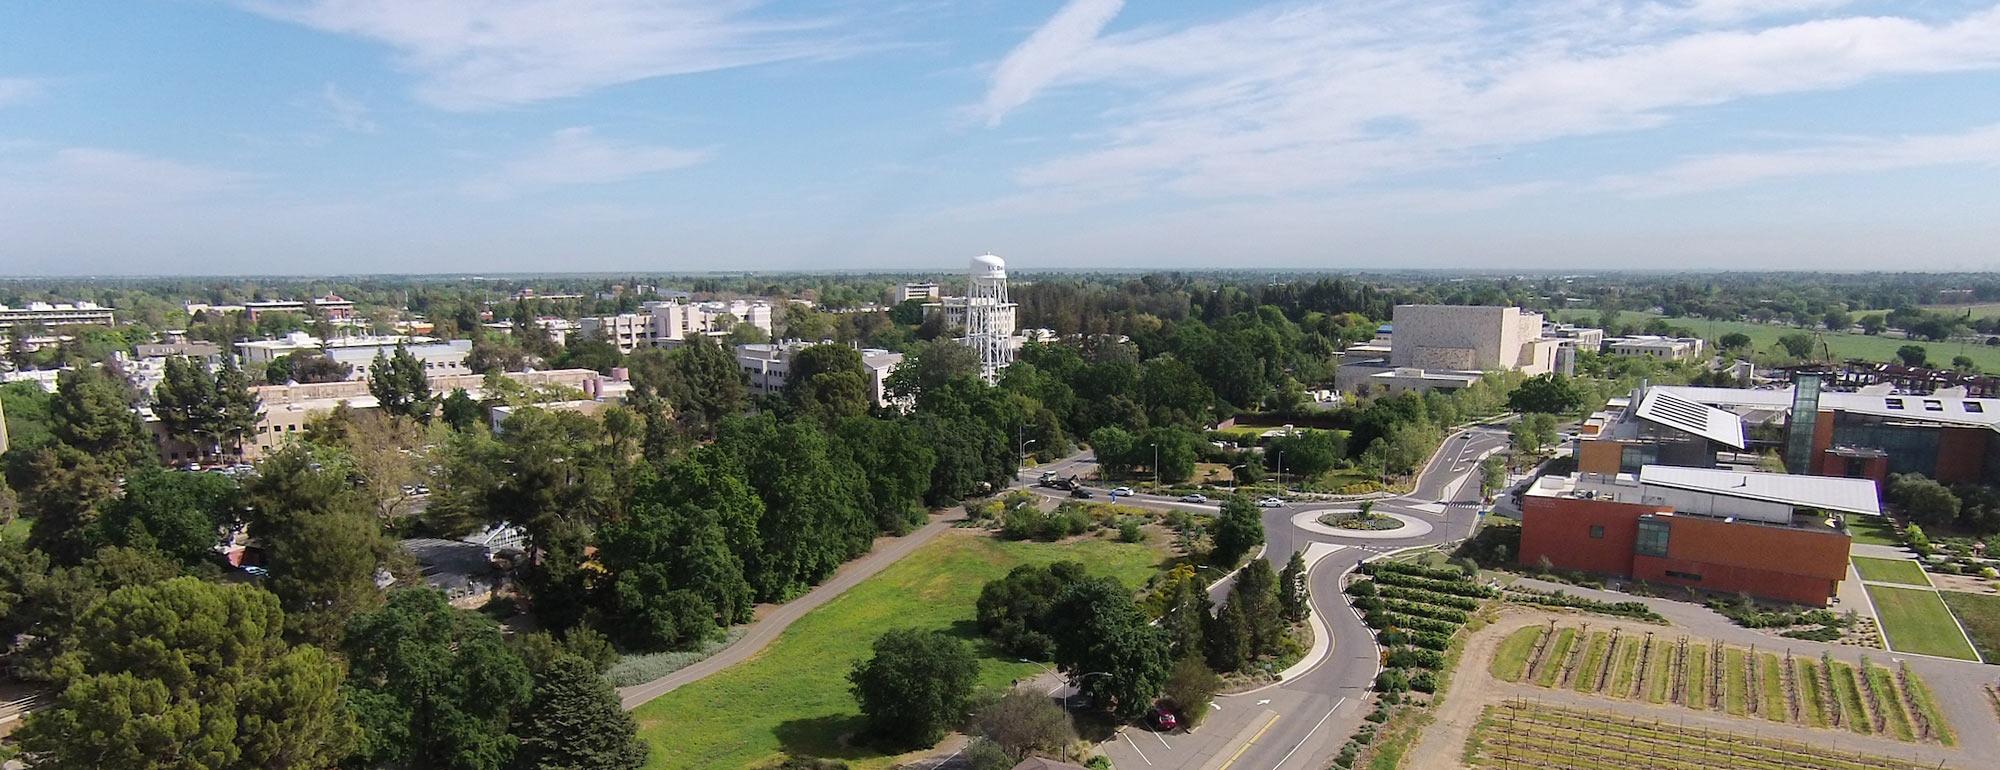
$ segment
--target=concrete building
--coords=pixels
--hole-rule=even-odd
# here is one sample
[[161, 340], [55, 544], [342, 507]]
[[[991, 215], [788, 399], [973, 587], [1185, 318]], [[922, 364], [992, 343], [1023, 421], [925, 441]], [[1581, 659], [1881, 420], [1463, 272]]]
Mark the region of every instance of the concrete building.
[[939, 284], [932, 282], [922, 283], [905, 283], [892, 290], [892, 305], [898, 305], [911, 300], [917, 300], [925, 303], [938, 302], [943, 298], [942, 290]]
[[1429, 305], [1400, 305], [1394, 309], [1391, 366], [1464, 371], [1504, 370], [1518, 371], [1531, 376], [1551, 372], [1556, 342], [1542, 337], [1543, 316], [1514, 307]]
[[639, 348], [651, 346], [653, 335], [652, 330], [653, 316], [645, 314], [626, 313], [612, 316], [586, 317], [579, 321], [579, 332], [589, 338], [599, 339], [613, 345], [622, 353], [630, 353]]
[[1605, 340], [1605, 332], [1601, 329], [1565, 323], [1544, 322], [1543, 337], [1572, 341], [1574, 348], [1595, 352], [1601, 351]]
[[51, 329], [62, 326], [77, 325], [93, 325], [110, 326], [115, 325], [114, 309], [87, 301], [73, 303], [31, 302], [24, 307], [11, 307], [0, 304], [0, 331], [9, 330], [17, 324], [24, 324]]
[[643, 308], [652, 317], [651, 344], [658, 346], [674, 346], [698, 336], [723, 337], [732, 331], [734, 324], [725, 323], [731, 318], [737, 323], [746, 323], [760, 330], [768, 337], [774, 332], [772, 304], [766, 301], [737, 299], [696, 303], [682, 302], [667, 302], [647, 303]]
[[1697, 338], [1668, 337], [1655, 335], [1624, 336], [1605, 339], [1603, 345], [1606, 351], [1616, 355], [1639, 356], [1676, 361], [1690, 361], [1698, 359], [1706, 349], [1704, 340]]
[[1642, 466], [1659, 465], [1699, 468], [1715, 468], [1720, 452], [1740, 452], [1747, 447], [1741, 419], [1733, 414], [1677, 395], [1665, 388], [1642, 388], [1626, 398], [1612, 398], [1603, 409], [1588, 416], [1579, 429], [1576, 450], [1579, 472], [1608, 476], [1623, 473], [1636, 473]]
[[[1555, 371], [1561, 340], [1543, 336], [1543, 316], [1514, 307], [1430, 305], [1397, 305], [1392, 325], [1380, 331], [1374, 343], [1352, 346], [1343, 354], [1343, 364], [1336, 370], [1336, 388], [1358, 394], [1462, 388], [1476, 381], [1487, 371], [1517, 371], [1532, 376]], [[1387, 355], [1381, 356], [1386, 341]]]
[[[240, 453], [219, 459], [252, 463], [298, 435], [311, 420], [330, 412], [342, 404], [356, 410], [378, 409], [378, 403], [363, 380], [351, 380], [331, 383], [255, 386], [249, 389], [261, 408], [254, 434], [241, 447]], [[629, 391], [629, 383], [611, 381], [592, 369], [573, 369], [508, 373], [503, 376], [527, 386], [558, 385], [583, 392], [591, 400], [618, 401]], [[142, 422], [164, 461], [174, 465], [200, 458], [193, 448], [168, 437], [159, 419], [148, 410], [141, 410]], [[486, 398], [484, 375], [442, 375], [429, 379], [433, 394], [443, 395], [462, 388], [476, 398]], [[564, 401], [539, 405], [551, 409], [564, 409]]]
[[278, 339], [241, 342], [236, 344], [239, 363], [245, 366], [260, 365], [296, 352], [324, 352], [337, 357], [338, 352], [347, 349], [363, 349], [371, 359], [377, 350], [393, 350], [396, 345], [402, 344], [414, 347], [434, 342], [431, 338], [396, 335], [371, 336], [367, 335], [336, 337], [324, 340], [305, 332], [292, 332]]
[[1523, 495], [1520, 564], [1541, 565], [1728, 594], [1741, 593], [1809, 606], [1825, 606], [1846, 577], [1851, 538], [1845, 525], [1849, 516], [1880, 516], [1875, 483], [1866, 480], [1647, 465], [1634, 474], [1543, 477]]
[[[403, 347], [421, 362], [428, 377], [439, 377], [474, 374], [466, 364], [472, 345], [471, 340], [451, 340], [409, 345]], [[397, 348], [394, 344], [342, 346], [328, 349], [326, 354], [336, 361], [353, 367], [348, 379], [367, 380], [377, 356], [393, 356]]]
[[[282, 300], [246, 302], [241, 306], [250, 321], [254, 323], [262, 313], [277, 312], [291, 312], [310, 316], [316, 314], [330, 321], [348, 321], [354, 319], [354, 310], [352, 302], [333, 294], [329, 294], [322, 297], [299, 300]], [[210, 306], [211, 311], [218, 308]]]
[[[746, 377], [750, 392], [757, 395], [769, 395], [783, 392], [787, 382], [790, 361], [793, 354], [813, 344], [798, 340], [787, 340], [782, 342], [739, 345], [735, 347], [736, 358]], [[877, 349], [860, 349], [863, 366], [869, 371], [870, 386], [874, 404], [885, 404], [885, 380], [903, 360], [903, 354]]]

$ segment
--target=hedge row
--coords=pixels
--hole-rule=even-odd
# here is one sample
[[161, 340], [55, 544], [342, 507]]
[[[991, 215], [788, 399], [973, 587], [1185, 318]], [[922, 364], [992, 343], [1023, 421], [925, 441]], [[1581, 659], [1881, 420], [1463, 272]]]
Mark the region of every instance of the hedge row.
[[1396, 586], [1426, 590], [1435, 592], [1475, 598], [1493, 598], [1498, 594], [1495, 590], [1463, 579], [1441, 580], [1397, 572], [1381, 572], [1372, 577], [1384, 586]]
[[1418, 589], [1395, 586], [1385, 586], [1380, 589], [1380, 596], [1389, 599], [1396, 599], [1464, 610], [1475, 610], [1481, 603], [1479, 599]]
[[1462, 624], [1454, 622], [1400, 614], [1379, 609], [1364, 611], [1364, 622], [1372, 628], [1381, 629], [1393, 628], [1406, 631], [1444, 634], [1448, 635], [1456, 632]]
[[1663, 622], [1665, 619], [1642, 602], [1634, 601], [1606, 602], [1562, 593], [1546, 594], [1511, 589], [1506, 595], [1506, 600], [1537, 605], [1579, 609], [1608, 615]]
[[1447, 581], [1463, 581], [1467, 577], [1461, 569], [1454, 567], [1431, 567], [1409, 562], [1381, 561], [1363, 562], [1360, 569], [1364, 574], [1375, 575], [1390, 573]]

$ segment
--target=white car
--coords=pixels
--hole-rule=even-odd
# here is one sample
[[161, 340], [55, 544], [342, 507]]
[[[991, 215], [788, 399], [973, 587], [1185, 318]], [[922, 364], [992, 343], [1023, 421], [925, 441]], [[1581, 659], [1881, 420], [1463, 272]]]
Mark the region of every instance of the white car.
[[1130, 496], [1136, 493], [1132, 488], [1125, 486], [1120, 486], [1111, 490], [1111, 494], [1115, 496]]
[[1264, 508], [1274, 508], [1283, 506], [1285, 504], [1282, 499], [1275, 497], [1267, 497], [1258, 501], [1257, 505]]
[[1196, 493], [1182, 496], [1179, 501], [1186, 503], [1208, 503], [1208, 498], [1204, 495]]

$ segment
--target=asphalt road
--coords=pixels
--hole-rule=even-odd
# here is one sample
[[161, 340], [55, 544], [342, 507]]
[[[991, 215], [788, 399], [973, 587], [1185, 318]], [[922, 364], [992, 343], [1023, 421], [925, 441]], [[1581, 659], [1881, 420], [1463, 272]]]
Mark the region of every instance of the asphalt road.
[[[1478, 460], [1508, 443], [1504, 428], [1475, 427], [1449, 436], [1419, 476], [1411, 494], [1374, 501], [1374, 511], [1408, 515], [1433, 524], [1430, 533], [1397, 539], [1352, 537], [1308, 531], [1292, 524], [1293, 517], [1308, 510], [1352, 508], [1354, 503], [1295, 503], [1264, 510], [1267, 545], [1264, 557], [1280, 569], [1292, 554], [1316, 542], [1338, 547], [1315, 564], [1309, 577], [1314, 610], [1330, 629], [1333, 646], [1324, 661], [1292, 679], [1258, 691], [1220, 698], [1207, 720], [1196, 732], [1162, 734], [1132, 726], [1103, 746], [1118, 768], [1198, 768], [1202, 770], [1304, 768], [1323, 768], [1362, 721], [1379, 659], [1371, 631], [1361, 622], [1340, 591], [1343, 577], [1365, 558], [1404, 548], [1447, 542], [1467, 537], [1476, 525], [1479, 509]], [[1147, 496], [1120, 499], [1137, 504], [1184, 505]]]

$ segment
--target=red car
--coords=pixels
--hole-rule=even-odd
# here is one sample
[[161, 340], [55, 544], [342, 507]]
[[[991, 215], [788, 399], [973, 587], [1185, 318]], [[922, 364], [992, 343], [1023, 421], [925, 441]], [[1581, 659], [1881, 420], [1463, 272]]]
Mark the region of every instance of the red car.
[[1158, 730], [1164, 732], [1170, 732], [1178, 727], [1178, 719], [1174, 712], [1164, 707], [1155, 707], [1148, 715], [1149, 722]]

